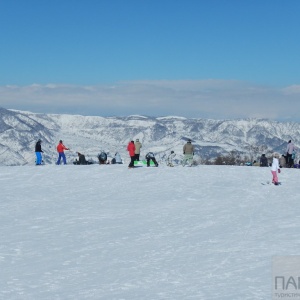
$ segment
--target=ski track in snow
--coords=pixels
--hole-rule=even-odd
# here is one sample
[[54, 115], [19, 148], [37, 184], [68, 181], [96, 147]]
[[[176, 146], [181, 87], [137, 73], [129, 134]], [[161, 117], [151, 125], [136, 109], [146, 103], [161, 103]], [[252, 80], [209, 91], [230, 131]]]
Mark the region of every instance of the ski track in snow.
[[129, 170], [126, 165], [59, 166], [47, 165], [43, 166], [1, 167], [0, 178], [1, 197], [0, 206], [0, 276], [1, 282], [0, 299], [124, 299], [128, 300], [155, 299], [221, 299], [236, 300], [271, 299], [271, 263], [273, 255], [299, 255], [298, 230], [300, 223], [297, 189], [300, 171], [295, 169], [284, 169], [279, 178], [283, 185], [277, 186], [260, 184], [271, 179], [270, 168], [217, 166], [180, 167], [170, 168], [163, 166], [156, 168], [141, 167]]

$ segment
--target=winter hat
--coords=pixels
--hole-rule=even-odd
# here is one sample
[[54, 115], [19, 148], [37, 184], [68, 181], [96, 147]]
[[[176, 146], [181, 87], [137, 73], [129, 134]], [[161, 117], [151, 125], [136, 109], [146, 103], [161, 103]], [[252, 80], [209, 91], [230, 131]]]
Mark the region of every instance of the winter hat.
[[171, 154], [175, 153], [173, 152], [175, 151], [171, 151]]
[[62, 139], [61, 141], [60, 139], [59, 143], [63, 143]]
[[279, 153], [275, 152], [273, 153], [273, 157], [278, 158], [279, 158]]

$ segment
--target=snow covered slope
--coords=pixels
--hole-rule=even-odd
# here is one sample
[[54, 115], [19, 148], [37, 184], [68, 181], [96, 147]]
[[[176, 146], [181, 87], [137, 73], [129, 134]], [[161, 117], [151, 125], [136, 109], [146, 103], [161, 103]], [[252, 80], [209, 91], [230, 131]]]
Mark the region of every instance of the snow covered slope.
[[253, 147], [262, 146], [265, 152], [277, 150], [283, 154], [288, 139], [293, 139], [296, 145], [300, 146], [300, 125], [296, 123], [282, 123], [259, 119], [231, 120], [188, 119], [180, 117], [163, 117], [157, 118], [141, 116], [115, 117], [100, 117], [92, 116], [37, 114], [25, 112], [0, 109], [0, 165], [34, 164], [34, 145], [39, 137], [43, 140], [44, 159], [46, 163], [54, 163], [57, 155], [55, 147], [60, 139], [64, 140], [65, 145], [74, 151], [67, 154], [69, 161], [74, 159], [77, 151], [84, 153], [89, 158], [95, 159], [100, 150], [108, 151], [112, 154], [119, 150], [124, 159], [128, 157], [126, 147], [129, 140], [139, 138], [143, 145], [142, 156], [149, 151], [155, 152], [159, 159], [163, 159], [172, 150], [176, 151], [178, 159], [182, 153], [182, 148], [187, 139], [191, 138], [196, 148], [196, 155], [202, 159], [215, 157], [220, 154], [225, 154], [231, 151], [237, 151], [244, 155], [253, 156], [260, 156], [262, 149], [253, 154]]
[[44, 166], [32, 166], [0, 167], [0, 186], [1, 190], [0, 205], [0, 276], [1, 282], [0, 299], [17, 300], [21, 299], [66, 300], [78, 299], [173, 300], [201, 299], [206, 300], [260, 300], [271, 299], [272, 255], [298, 255], [300, 246], [299, 235], [300, 219], [298, 187], [300, 169], [284, 169], [279, 176], [282, 186], [260, 185], [271, 178], [270, 168], [214, 166], [201, 166], [190, 168], [175, 167], [141, 168], [129, 170], [123, 165], [59, 166], [48, 165]]

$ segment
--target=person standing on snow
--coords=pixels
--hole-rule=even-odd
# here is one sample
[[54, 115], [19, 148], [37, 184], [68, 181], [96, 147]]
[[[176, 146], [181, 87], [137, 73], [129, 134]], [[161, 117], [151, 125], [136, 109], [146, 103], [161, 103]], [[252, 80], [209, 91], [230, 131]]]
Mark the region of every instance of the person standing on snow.
[[139, 142], [139, 138], [138, 140], [137, 138], [135, 144], [134, 142], [135, 146], [135, 160], [138, 161], [139, 161], [140, 153], [140, 149], [142, 148], [142, 144]]
[[129, 143], [127, 147], [127, 151], [129, 152], [129, 157], [130, 155], [131, 160], [128, 166], [128, 168], [134, 168], [135, 154], [135, 146], [134, 141], [133, 141], [129, 142]]
[[287, 152], [286, 156], [287, 154], [287, 166], [288, 168], [292, 167], [293, 162], [292, 161], [292, 155], [294, 150], [296, 149], [294, 145], [291, 140], [289, 140], [286, 151]]
[[266, 154], [262, 154], [262, 156], [260, 158], [260, 167], [268, 167], [268, 160], [266, 156], [264, 155]]
[[272, 178], [272, 182], [274, 185], [278, 185], [278, 179], [277, 172], [279, 173], [281, 172], [279, 166], [279, 154], [277, 153], [273, 153], [273, 159], [271, 168]]
[[182, 163], [183, 166], [185, 166], [188, 161], [189, 165], [190, 166], [191, 166], [193, 161], [194, 150], [194, 146], [191, 144], [191, 140], [189, 139], [185, 145], [184, 144], [183, 151], [184, 157]]
[[70, 150], [69, 148], [65, 147], [62, 140], [60, 140], [58, 145], [57, 146], [57, 151], [59, 155], [58, 159], [56, 164], [59, 165], [60, 165], [61, 157], [63, 160], [65, 166], [67, 164], [66, 159], [66, 157], [64, 153], [64, 150]]
[[35, 147], [36, 161], [36, 165], [41, 165], [42, 163], [42, 154], [40, 153], [44, 153], [43, 152], [41, 148], [41, 144], [43, 142], [39, 139], [36, 144]]
[[175, 155], [174, 151], [171, 151], [171, 152], [168, 157], [167, 160], [167, 166], [172, 167], [174, 167], [173, 160], [175, 158], [176, 154]]

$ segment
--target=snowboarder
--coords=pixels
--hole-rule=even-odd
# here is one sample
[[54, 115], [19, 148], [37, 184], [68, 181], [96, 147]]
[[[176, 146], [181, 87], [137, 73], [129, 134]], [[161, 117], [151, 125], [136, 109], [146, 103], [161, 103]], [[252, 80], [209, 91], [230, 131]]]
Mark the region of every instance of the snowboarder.
[[42, 163], [42, 154], [40, 153], [44, 153], [43, 152], [41, 148], [41, 144], [43, 142], [39, 139], [36, 144], [35, 147], [36, 161], [36, 165], [41, 165]]
[[60, 165], [61, 157], [63, 160], [64, 165], [66, 165], [67, 164], [66, 159], [66, 157], [64, 153], [64, 150], [70, 150], [69, 148], [65, 147], [62, 140], [60, 140], [58, 145], [57, 146], [57, 151], [59, 155], [58, 159], [56, 164], [59, 165]]
[[279, 183], [278, 184], [278, 179], [277, 172], [279, 173], [281, 172], [279, 166], [279, 154], [275, 152], [274, 154], [273, 152], [273, 159], [271, 168], [272, 178], [273, 176], [272, 181], [272, 182], [274, 185], [278, 185]]
[[139, 142], [139, 138], [138, 140], [137, 138], [134, 144], [135, 144], [135, 160], [138, 161], [139, 161], [140, 153], [140, 149], [142, 148], [142, 144]]
[[147, 167], [150, 167], [150, 160], [152, 160], [155, 165], [155, 167], [158, 167], [158, 164], [155, 158], [155, 156], [153, 152], [149, 152], [145, 157], [147, 162]]
[[188, 161], [189, 165], [190, 166], [191, 166], [193, 161], [194, 150], [194, 146], [191, 144], [191, 140], [189, 139], [185, 145], [184, 144], [183, 151], [184, 157], [182, 161], [182, 166], [185, 166]]
[[167, 166], [172, 167], [174, 167], [173, 160], [175, 158], [176, 154], [175, 155], [174, 151], [171, 151], [171, 152], [168, 157], [167, 160]]
[[135, 145], [133, 140], [129, 142], [127, 148], [128, 153], [129, 151], [129, 155], [131, 160], [128, 166], [128, 168], [134, 168], [135, 154]]

